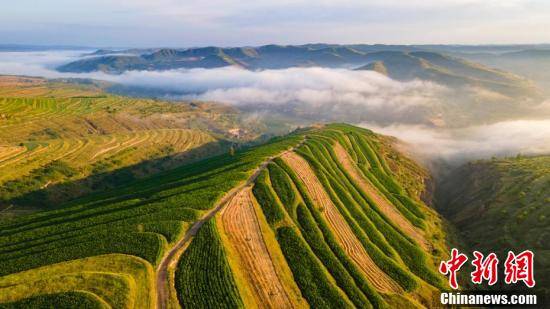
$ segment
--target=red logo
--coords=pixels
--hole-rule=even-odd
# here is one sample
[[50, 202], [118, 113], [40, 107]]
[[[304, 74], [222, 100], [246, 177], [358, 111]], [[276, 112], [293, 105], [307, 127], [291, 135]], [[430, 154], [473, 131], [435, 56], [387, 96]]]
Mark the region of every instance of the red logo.
[[505, 282], [508, 284], [515, 283], [519, 281], [523, 281], [529, 288], [533, 287], [535, 285], [533, 265], [534, 254], [531, 250], [526, 250], [517, 255], [512, 252], [508, 252], [508, 256], [505, 262]]
[[456, 274], [467, 260], [468, 260], [467, 256], [461, 253], [459, 254], [457, 249], [453, 248], [451, 252], [451, 259], [447, 261], [442, 261], [439, 267], [439, 272], [445, 275], [449, 274], [449, 285], [454, 289], [458, 289], [458, 286]]
[[483, 280], [488, 280], [488, 285], [493, 285], [497, 282], [498, 278], [498, 273], [497, 268], [499, 261], [495, 253], [490, 253], [484, 260], [484, 255], [477, 251], [472, 252], [476, 258], [472, 261], [472, 265], [476, 268], [471, 274], [471, 281], [475, 284], [481, 284]]
[[[535, 287], [534, 272], [534, 253], [528, 249], [516, 255], [513, 251], [509, 251], [507, 258], [504, 264], [505, 268], [504, 272], [506, 284], [515, 284], [519, 281], [523, 281], [526, 286], [530, 288]], [[495, 284], [498, 280], [498, 269], [499, 259], [495, 253], [490, 253], [486, 256], [480, 252], [473, 251], [474, 258], [471, 263], [474, 268], [470, 275], [472, 283], [477, 284], [482, 284], [484, 280], [491, 286]], [[457, 274], [463, 265], [467, 262], [468, 258], [465, 254], [460, 253], [455, 247], [451, 251], [451, 257], [449, 260], [440, 262], [439, 271], [442, 275], [449, 276], [449, 284], [452, 289], [458, 289]]]

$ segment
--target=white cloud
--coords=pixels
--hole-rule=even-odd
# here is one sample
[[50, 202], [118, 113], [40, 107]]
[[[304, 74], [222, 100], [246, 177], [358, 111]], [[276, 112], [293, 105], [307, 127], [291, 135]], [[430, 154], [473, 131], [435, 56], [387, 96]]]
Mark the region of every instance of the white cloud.
[[[141, 86], [176, 92], [185, 93], [183, 97], [223, 102], [254, 109], [251, 117], [264, 117], [272, 111], [285, 111], [310, 120], [337, 121], [359, 123], [381, 133], [396, 136], [414, 146], [414, 151], [426, 157], [448, 160], [461, 160], [486, 157], [494, 155], [514, 155], [518, 153], [550, 153], [550, 120], [517, 120], [453, 129], [435, 128], [424, 125], [426, 119], [438, 114], [447, 103], [444, 99], [450, 90], [436, 84], [422, 81], [398, 82], [374, 72], [319, 68], [295, 68], [280, 70], [251, 71], [230, 67], [215, 69], [203, 69], [160, 71], [130, 71], [120, 75], [110, 75], [100, 72], [85, 74], [61, 73], [54, 71], [52, 67], [79, 57], [81, 51], [62, 52], [0, 53], [0, 74], [13, 74], [52, 77], [75, 77], [100, 79], [132, 86]], [[538, 115], [550, 115], [550, 100], [532, 108]], [[484, 101], [494, 98], [495, 94], [483, 92]]]
[[519, 153], [529, 155], [550, 153], [550, 119], [542, 120], [529, 120], [525, 119], [499, 122], [491, 124], [456, 129], [432, 128], [420, 125], [413, 125], [395, 124], [388, 126], [381, 126], [370, 123], [364, 123], [360, 125], [381, 133], [394, 136], [406, 142], [411, 151], [419, 156], [434, 159], [441, 159], [445, 161], [462, 162], [474, 159], [487, 158], [494, 156], [513, 156]]

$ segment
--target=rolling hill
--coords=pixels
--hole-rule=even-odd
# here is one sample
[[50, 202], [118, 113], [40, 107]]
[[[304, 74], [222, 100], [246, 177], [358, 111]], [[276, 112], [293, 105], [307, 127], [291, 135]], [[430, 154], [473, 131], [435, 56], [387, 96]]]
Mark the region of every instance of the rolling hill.
[[548, 292], [550, 268], [549, 220], [550, 212], [550, 156], [526, 157], [518, 156], [517, 158], [499, 159], [475, 162], [462, 166], [446, 177], [438, 187], [439, 211], [455, 225], [469, 248], [486, 252], [495, 252], [504, 257], [508, 250], [521, 251], [529, 249], [535, 252], [535, 267], [537, 275], [537, 288]]
[[[79, 84], [28, 77], [0, 76], [0, 217], [52, 206], [64, 200], [90, 192], [116, 186], [129, 180], [161, 171], [194, 160], [226, 151], [235, 137], [230, 130], [244, 126], [238, 123], [238, 113], [230, 108], [214, 104], [201, 102], [177, 103], [148, 99], [140, 99], [110, 95], [94, 84]], [[239, 137], [243, 139], [253, 138], [255, 133]]]
[[0, 307], [45, 303], [58, 305], [77, 304], [100, 308], [246, 307], [297, 307], [379, 308], [431, 306], [437, 299], [438, 291], [445, 288], [444, 278], [437, 273], [436, 266], [447, 251], [445, 225], [436, 213], [422, 201], [428, 173], [394, 149], [392, 139], [349, 125], [337, 124], [302, 129], [260, 145], [231, 152], [178, 167], [141, 179], [129, 181], [122, 187], [87, 195], [60, 205], [56, 209], [13, 218], [0, 224]]
[[406, 81], [417, 79], [433, 81], [452, 88], [473, 87], [478, 87], [500, 93], [510, 97], [514, 97], [531, 96], [537, 92], [535, 86], [528, 80], [507, 72], [494, 69], [458, 58], [445, 55], [440, 53], [423, 51], [407, 52], [392, 51], [390, 52], [378, 52], [368, 54], [372, 62], [356, 70], [373, 70], [397, 80]]
[[455, 52], [454, 54], [459, 57], [487, 65], [492, 67], [496, 67], [518, 74], [536, 82], [539, 87], [547, 96], [550, 92], [548, 91], [550, 84], [550, 51], [547, 46], [533, 46], [529, 47], [517, 48], [516, 49], [498, 52], [485, 52], [481, 51], [473, 52]]
[[252, 70], [269, 69], [279, 69], [299, 67], [357, 68], [361, 70], [373, 70], [378, 71], [398, 80], [420, 79], [434, 81], [450, 87], [475, 86], [485, 88], [511, 96], [535, 95], [537, 91], [532, 83], [521, 77], [438, 52], [430, 51], [425, 48], [400, 46], [395, 47], [389, 46], [376, 48], [360, 45], [332, 45], [320, 44], [295, 46], [268, 45], [256, 47], [238, 47], [228, 48], [210, 47], [179, 49], [144, 50], [140, 53], [134, 50], [121, 54], [101, 50], [88, 57], [57, 67], [60, 72], [85, 72], [102, 71], [115, 74], [131, 70], [165, 70], [185, 68], [215, 68], [233, 66]]
[[[404, 105], [403, 115], [374, 115], [372, 110], [366, 117], [359, 114], [350, 116], [345, 113], [336, 113], [332, 110], [319, 109], [319, 113], [309, 110], [303, 112], [291, 102], [282, 105], [250, 103], [238, 104], [245, 112], [262, 113], [267, 109], [271, 114], [278, 114], [284, 117], [299, 117], [298, 121], [310, 118], [352, 122], [372, 121], [386, 124], [396, 121], [434, 126], [458, 127], [507, 120], [524, 114], [535, 118], [540, 111], [535, 107], [543, 101], [545, 84], [537, 84], [528, 78], [505, 71], [506, 67], [482, 64], [443, 49], [434, 51], [431, 46], [390, 46], [309, 44], [311, 45], [269, 45], [254, 47], [204, 47], [181, 49], [131, 50], [127, 53], [102, 51], [56, 68], [61, 72], [84, 73], [100, 71], [115, 75], [137, 70], [158, 71], [200, 68], [206, 69], [231, 68], [254, 71], [317, 67], [344, 70], [357, 70], [353, 74], [361, 80], [364, 71], [374, 71], [400, 82], [408, 82], [417, 86], [419, 81], [432, 92], [421, 92], [428, 96], [426, 105], [410, 106]], [[151, 96], [203, 94], [203, 91], [216, 89], [217, 82], [212, 86], [204, 81], [205, 90], [197, 90], [183, 88], [178, 90], [160, 85], [149, 87], [132, 85], [111, 87], [110, 91], [121, 94]], [[362, 94], [357, 100], [368, 105], [369, 98], [362, 99]], [[379, 77], [364, 72], [364, 79]], [[182, 70], [181, 74], [194, 74]]]

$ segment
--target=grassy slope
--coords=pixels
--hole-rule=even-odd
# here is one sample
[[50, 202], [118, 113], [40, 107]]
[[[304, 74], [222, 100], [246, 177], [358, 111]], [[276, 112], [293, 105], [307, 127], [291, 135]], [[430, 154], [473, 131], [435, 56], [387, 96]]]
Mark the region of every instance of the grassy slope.
[[442, 182], [438, 196], [438, 207], [461, 232], [464, 240], [471, 249], [483, 252], [496, 251], [503, 260], [508, 250], [522, 251], [529, 248], [535, 252], [535, 277], [539, 288], [547, 288], [550, 284], [548, 280], [550, 273], [550, 230], [549, 225], [550, 207], [550, 156], [524, 157], [473, 162], [458, 169]]
[[144, 308], [154, 306], [156, 300], [151, 292], [153, 285], [153, 270], [150, 264], [140, 258], [117, 254], [110, 254], [65, 262], [10, 275], [0, 278], [0, 302], [17, 302], [30, 297], [60, 293], [65, 294], [74, 291], [83, 291], [91, 294], [104, 303], [117, 308], [127, 307]]

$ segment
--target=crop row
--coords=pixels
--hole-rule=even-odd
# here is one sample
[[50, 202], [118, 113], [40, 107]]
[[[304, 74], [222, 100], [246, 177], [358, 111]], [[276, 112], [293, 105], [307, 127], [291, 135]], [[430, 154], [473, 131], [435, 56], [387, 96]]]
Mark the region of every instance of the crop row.
[[[420, 248], [417, 244], [404, 234], [377, 210], [375, 205], [372, 201], [368, 202], [368, 197], [349, 179], [351, 178], [346, 176], [344, 171], [339, 175], [335, 175], [339, 182], [345, 185], [346, 191], [355, 195], [353, 200], [357, 202], [362, 206], [362, 210], [372, 222], [377, 229], [384, 235], [384, 237], [394, 250], [398, 252], [400, 257], [405, 263], [411, 271], [421, 278], [436, 286], [441, 286], [440, 278], [428, 265], [428, 257]], [[304, 157], [311, 163], [317, 160], [303, 152]], [[339, 195], [344, 196], [347, 192], [338, 190]], [[309, 143], [310, 148], [316, 147], [313, 143]], [[317, 173], [322, 173], [321, 169], [315, 169]], [[325, 155], [324, 158], [328, 159], [331, 155]], [[319, 166], [318, 163], [313, 165]], [[325, 145], [326, 149], [329, 145]]]
[[[372, 257], [377, 266], [407, 290], [411, 289], [416, 286], [415, 280], [401, 267], [395, 262], [384, 254], [377, 246], [373, 244], [369, 238], [370, 234], [365, 233], [357, 223], [353, 219], [343, 206], [334, 198], [334, 194], [328, 189], [329, 194], [334, 200], [336, 205], [338, 205], [339, 210], [358, 239]], [[314, 204], [309, 197], [306, 190], [292, 169], [283, 162], [276, 162], [283, 167], [293, 180], [301, 194], [304, 201], [309, 206], [310, 210], [314, 208]], [[332, 233], [321, 218], [317, 216], [318, 225], [322, 229], [329, 244], [333, 244], [334, 251], [341, 259], [344, 263], [348, 263], [340, 251], [334, 244]], [[355, 272], [354, 268], [348, 267], [353, 275]], [[322, 184], [326, 183], [321, 176], [320, 180]], [[374, 227], [373, 232], [379, 233]], [[370, 292], [366, 288], [367, 296]], [[373, 302], [377, 302], [376, 297]], [[317, 214], [314, 210], [313, 214]]]
[[284, 219], [284, 213], [281, 207], [275, 197], [268, 183], [268, 172], [264, 169], [260, 174], [257, 179], [252, 190], [255, 197], [257, 201], [261, 207], [267, 221], [270, 225], [274, 225]]
[[229, 265], [227, 259], [225, 251], [216, 227], [215, 221], [212, 219], [203, 225], [189, 246], [180, 258], [176, 272], [176, 289], [178, 292], [178, 300], [183, 308], [240, 308], [244, 307], [243, 303], [241, 299]]

